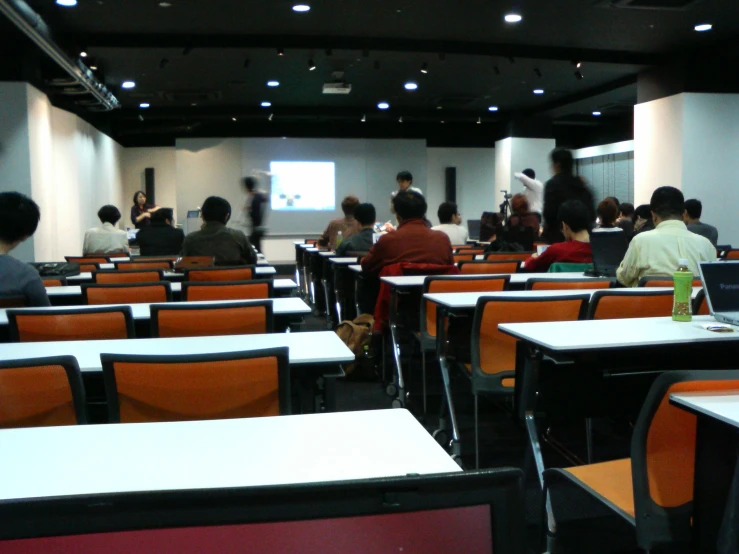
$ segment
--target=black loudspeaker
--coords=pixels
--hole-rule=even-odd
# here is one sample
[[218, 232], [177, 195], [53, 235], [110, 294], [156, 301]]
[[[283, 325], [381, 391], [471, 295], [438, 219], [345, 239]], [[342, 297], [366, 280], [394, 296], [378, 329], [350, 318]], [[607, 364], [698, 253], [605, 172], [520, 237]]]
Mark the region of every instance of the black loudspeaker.
[[451, 202], [456, 203], [456, 167], [446, 167], [445, 170], [445, 202]]
[[155, 196], [155, 168], [145, 168], [144, 174], [145, 178], [145, 192], [147, 200], [147, 204], [155, 206], [156, 205]]

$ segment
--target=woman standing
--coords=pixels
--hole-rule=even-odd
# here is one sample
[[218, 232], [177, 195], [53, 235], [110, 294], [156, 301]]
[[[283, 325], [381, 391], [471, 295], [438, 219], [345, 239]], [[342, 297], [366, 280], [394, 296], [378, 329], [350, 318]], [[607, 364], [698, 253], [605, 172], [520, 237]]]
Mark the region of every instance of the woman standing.
[[150, 218], [152, 213], [160, 209], [160, 206], [153, 206], [146, 204], [146, 194], [142, 191], [137, 191], [134, 195], [133, 200], [134, 204], [131, 209], [131, 221], [137, 230], [150, 224]]

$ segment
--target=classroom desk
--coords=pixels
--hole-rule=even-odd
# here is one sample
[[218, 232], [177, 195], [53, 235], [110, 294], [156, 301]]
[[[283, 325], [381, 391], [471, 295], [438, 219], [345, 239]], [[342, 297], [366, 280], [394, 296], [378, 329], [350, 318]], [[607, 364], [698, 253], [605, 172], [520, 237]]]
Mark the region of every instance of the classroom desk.
[[[262, 277], [274, 275], [277, 273], [275, 267], [262, 265], [255, 268], [255, 275]], [[92, 272], [81, 272], [80, 274], [73, 276], [67, 277], [67, 282], [92, 281]], [[165, 271], [163, 274], [165, 280], [184, 280], [184, 273], [169, 271]], [[101, 269], [109, 269], [102, 266], [104, 265], [113, 265], [111, 264], [101, 264]], [[114, 267], [109, 268], [114, 270]]]
[[365, 411], [190, 422], [89, 425], [0, 430], [0, 473], [14, 477], [0, 480], [0, 504], [12, 500], [109, 493], [264, 486], [454, 472], [461, 470], [408, 411], [402, 410]]
[[719, 393], [683, 393], [670, 395], [670, 403], [697, 416], [697, 427], [693, 511], [693, 551], [699, 553], [716, 553], [719, 540], [723, 541], [723, 552], [737, 552], [739, 541], [736, 531], [739, 527], [739, 442], [739, 391], [727, 391]]
[[334, 256], [329, 259], [330, 263], [338, 265], [356, 265], [357, 261], [357, 257], [338, 257]]
[[327, 260], [329, 263], [329, 267], [324, 269], [324, 273], [333, 285], [332, 290], [335, 299], [336, 321], [339, 322], [345, 319], [349, 319], [353, 320], [358, 314], [356, 307], [355, 292], [355, 282], [353, 274], [348, 270], [349, 266], [357, 263], [357, 257], [331, 257]]
[[319, 252], [319, 256], [326, 258], [336, 257], [336, 253], [333, 251], [324, 250], [326, 251], [321, 251]]

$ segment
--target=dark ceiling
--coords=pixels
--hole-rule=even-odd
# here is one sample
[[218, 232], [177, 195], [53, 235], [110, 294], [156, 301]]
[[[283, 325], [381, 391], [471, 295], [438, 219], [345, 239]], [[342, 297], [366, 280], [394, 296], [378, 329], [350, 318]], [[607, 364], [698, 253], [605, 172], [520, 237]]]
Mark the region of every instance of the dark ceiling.
[[[486, 144], [503, 135], [511, 120], [530, 119], [583, 129], [590, 136], [603, 126], [627, 130], [636, 100], [636, 76], [641, 70], [698, 53], [723, 52], [739, 32], [739, 2], [735, 0], [519, 0], [514, 2], [419, 0], [372, 1], [340, 0], [306, 0], [312, 10], [298, 14], [291, 9], [296, 2], [281, 0], [80, 0], [75, 8], [58, 7], [53, 0], [30, 0], [29, 4], [51, 28], [55, 41], [76, 57], [82, 49], [90, 55], [84, 62], [97, 67], [97, 75], [121, 101], [122, 109], [102, 115], [86, 114], [68, 98], [52, 97], [56, 104], [76, 111], [126, 144], [168, 144], [177, 136], [424, 136], [437, 143]], [[40, 85], [55, 74], [50, 63], [34, 53], [35, 48], [4, 21], [0, 28], [8, 46], [22, 53], [23, 64], [0, 63], [0, 78], [23, 78]], [[322, 87], [338, 70], [352, 87], [350, 95], [323, 95]], [[633, 2], [659, 5], [689, 4], [683, 9], [637, 9], [611, 6]], [[524, 19], [515, 25], [503, 22], [504, 14], [517, 11]], [[696, 33], [692, 27], [707, 21], [715, 26], [710, 33]], [[119, 88], [123, 80], [135, 80], [136, 88], [129, 91]], [[412, 80], [419, 89], [409, 93], [402, 85]], [[390, 102], [390, 111], [377, 110], [379, 101]], [[266, 87], [270, 78], [281, 82], [278, 88]], [[582, 62], [580, 80], [574, 62]], [[533, 95], [534, 88], [543, 88], [544, 95]], [[262, 101], [271, 101], [271, 108], [259, 107]], [[139, 109], [141, 102], [151, 103], [148, 109]], [[317, 68], [309, 72], [309, 59]], [[427, 63], [428, 74], [419, 71]]]

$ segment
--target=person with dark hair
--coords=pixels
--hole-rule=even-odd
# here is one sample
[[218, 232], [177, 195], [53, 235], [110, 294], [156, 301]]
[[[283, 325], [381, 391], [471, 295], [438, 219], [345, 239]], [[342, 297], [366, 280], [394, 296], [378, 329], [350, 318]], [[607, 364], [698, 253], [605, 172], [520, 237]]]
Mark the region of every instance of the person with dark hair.
[[451, 242], [446, 234], [433, 231], [426, 226], [425, 221], [427, 205], [423, 195], [412, 190], [407, 190], [398, 193], [393, 199], [393, 207], [399, 223], [397, 230], [388, 233], [380, 238], [372, 247], [367, 255], [361, 261], [362, 269], [367, 272], [378, 272], [385, 266], [401, 262], [438, 264], [443, 265], [450, 265], [454, 263]]
[[634, 225], [634, 235], [644, 232], [654, 230], [655, 225], [652, 219], [652, 212], [649, 204], [644, 204], [637, 207], [634, 211], [633, 217]]
[[617, 272], [617, 278], [623, 285], [631, 287], [637, 285], [641, 277], [650, 276], [672, 276], [679, 264], [679, 259], [686, 259], [693, 274], [698, 275], [698, 263], [702, 261], [711, 262], [716, 260], [716, 250], [709, 240], [688, 230], [683, 220], [685, 204], [682, 192], [677, 188], [666, 186], [655, 190], [651, 198], [650, 207], [655, 230], [641, 233], [634, 237], [624, 258]]
[[515, 195], [511, 199], [511, 206], [512, 214], [508, 220], [508, 227], [516, 228], [527, 227], [531, 227], [534, 231], [534, 239], [538, 238], [540, 231], [540, 221], [538, 215], [532, 212], [530, 209], [529, 201], [526, 195], [520, 193]]
[[555, 175], [546, 183], [544, 191], [544, 211], [543, 215], [544, 227], [542, 239], [550, 243], [561, 242], [565, 239], [559, 227], [558, 218], [559, 208], [566, 200], [579, 200], [585, 205], [591, 218], [591, 227], [595, 220], [595, 204], [592, 192], [583, 179], [573, 174], [574, 160], [571, 151], [564, 148], [556, 148], [550, 154], [552, 169]]
[[445, 233], [449, 238], [453, 245], [466, 245], [468, 237], [468, 230], [461, 226], [462, 219], [458, 211], [457, 204], [450, 202], [444, 202], [438, 207], [437, 214], [440, 225], [432, 227], [431, 230]]
[[616, 225], [622, 229], [623, 229], [629, 239], [634, 235], [634, 225], [633, 221], [634, 207], [632, 203], [621, 203], [619, 206], [619, 216], [616, 221]]
[[146, 203], [147, 198], [144, 191], [138, 190], [140, 191], [135, 192], [133, 198], [133, 205], [131, 209], [131, 221], [137, 230], [150, 225], [150, 218], [153, 213], [161, 208], [158, 206], [153, 206]]
[[188, 234], [184, 240], [181, 255], [186, 256], [214, 256], [217, 265], [251, 265], [256, 263], [257, 257], [255, 252], [245, 234], [241, 231], [226, 227], [226, 223], [231, 219], [231, 207], [229, 202], [222, 197], [210, 196], [202, 203], [201, 214], [204, 223], [199, 231]]
[[138, 233], [136, 237], [140, 250], [141, 256], [155, 256], [176, 255], [181, 252], [185, 236], [183, 230], [173, 227], [174, 217], [172, 208], [161, 208], [152, 215], [151, 220], [151, 225], [141, 229]]
[[622, 227], [617, 226], [618, 210], [618, 205], [614, 202], [613, 197], [609, 197], [598, 203], [597, 215], [600, 222], [593, 230], [593, 232], [623, 232]]
[[360, 227], [359, 233], [344, 240], [336, 249], [337, 256], [345, 256], [350, 252], [368, 252], [373, 244], [374, 225], [376, 220], [376, 211], [373, 205], [369, 203], [362, 203], [357, 206], [354, 215], [357, 222]]
[[117, 207], [110, 205], [105, 205], [99, 210], [97, 215], [103, 225], [99, 227], [88, 229], [85, 234], [83, 244], [83, 255], [129, 253], [129, 249], [128, 236], [126, 231], [117, 228], [116, 225], [121, 218], [121, 214]]
[[[404, 191], [411, 190], [419, 194], [423, 195], [422, 191], [416, 187], [412, 187], [413, 179], [411, 172], [404, 170], [397, 173], [396, 180], [398, 185], [398, 189], [392, 192], [390, 206], [391, 213], [394, 213], [393, 200], [398, 193]], [[430, 223], [426, 225], [430, 227]]]
[[592, 263], [592, 254], [589, 231], [592, 223], [591, 215], [588, 208], [580, 200], [570, 200], [561, 204], [558, 214], [558, 218], [565, 241], [550, 245], [540, 256], [534, 255], [524, 262], [523, 270], [529, 272], [546, 272], [553, 263]]
[[530, 211], [537, 214], [542, 214], [543, 208], [543, 203], [544, 187], [543, 183], [535, 178], [537, 173], [532, 169], [528, 168], [519, 173], [514, 173], [514, 177], [521, 182], [525, 189], [524, 193], [528, 201]]
[[360, 228], [355, 218], [355, 210], [360, 204], [359, 198], [354, 195], [348, 195], [342, 200], [341, 207], [344, 214], [343, 218], [331, 220], [323, 233], [318, 240], [318, 245], [324, 247], [328, 246], [330, 250], [335, 250], [337, 246], [337, 238], [340, 231], [342, 234], [342, 241], [359, 233]]
[[268, 196], [262, 191], [258, 190], [258, 178], [249, 176], [244, 179], [244, 184], [248, 197], [245, 210], [251, 223], [251, 232], [249, 238], [252, 245], [258, 252], [261, 252], [261, 241], [266, 232], [266, 213], [268, 205]]
[[689, 231], [693, 232], [706, 238], [716, 247], [718, 242], [718, 230], [714, 226], [701, 222], [702, 208], [702, 204], [700, 200], [696, 199], [690, 199], [685, 201], [685, 210], [683, 216], [683, 220]]
[[0, 197], [0, 299], [23, 298], [23, 302], [27, 307], [51, 306], [39, 273], [31, 266], [9, 255], [11, 251], [34, 234], [40, 220], [40, 211], [38, 205], [30, 198], [17, 192], [1, 192]]

